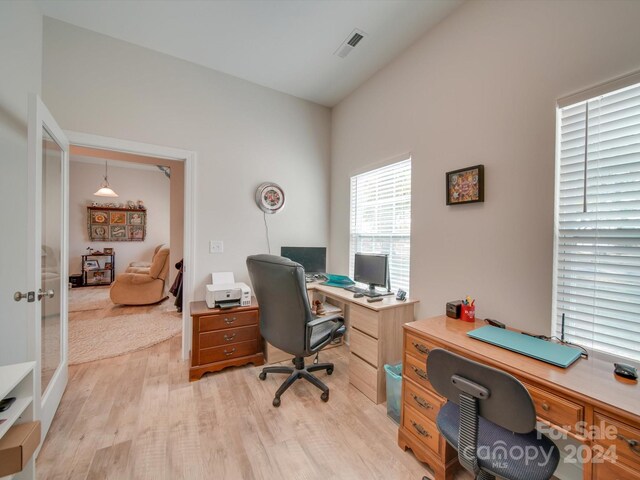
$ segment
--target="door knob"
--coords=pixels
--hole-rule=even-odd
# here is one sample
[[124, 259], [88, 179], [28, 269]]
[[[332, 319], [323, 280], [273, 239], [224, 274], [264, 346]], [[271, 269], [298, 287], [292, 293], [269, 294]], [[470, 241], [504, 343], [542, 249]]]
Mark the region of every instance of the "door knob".
[[35, 301], [35, 292], [32, 291], [24, 293], [18, 291], [16, 292], [15, 292], [13, 297], [16, 302], [20, 302], [23, 298], [28, 300], [26, 301], [30, 303]]
[[38, 294], [38, 300], [40, 300], [44, 297], [53, 298], [55, 294], [54, 290], [53, 289], [47, 290], [49, 291], [44, 291], [41, 289], [39, 289]]

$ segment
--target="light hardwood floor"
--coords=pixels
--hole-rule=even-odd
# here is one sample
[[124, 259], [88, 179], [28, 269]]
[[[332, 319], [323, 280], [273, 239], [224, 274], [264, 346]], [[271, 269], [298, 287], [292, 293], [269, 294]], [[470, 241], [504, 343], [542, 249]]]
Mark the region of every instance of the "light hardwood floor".
[[331, 389], [329, 403], [320, 401], [320, 391], [305, 381], [299, 381], [283, 395], [281, 408], [271, 406], [273, 394], [283, 379], [283, 375], [271, 375], [264, 383], [258, 380], [259, 367], [241, 367], [207, 375], [197, 382], [188, 383], [188, 363], [180, 359], [181, 340], [178, 336], [147, 349], [122, 356], [71, 367], [69, 384], [37, 460], [38, 479], [266, 479], [420, 479], [431, 472], [408, 452], [403, 452], [396, 444], [397, 427], [386, 415], [386, 406], [374, 404], [348, 383], [347, 346], [321, 352], [321, 361], [333, 361], [336, 367], [333, 375], [319, 374]]

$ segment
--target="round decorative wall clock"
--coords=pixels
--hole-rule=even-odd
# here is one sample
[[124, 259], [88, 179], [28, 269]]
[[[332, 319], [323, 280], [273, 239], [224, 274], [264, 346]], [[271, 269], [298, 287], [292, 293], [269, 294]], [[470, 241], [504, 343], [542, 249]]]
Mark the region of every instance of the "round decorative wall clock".
[[275, 183], [269, 182], [265, 182], [256, 189], [255, 199], [258, 206], [263, 212], [270, 214], [274, 214], [280, 211], [284, 207], [285, 201], [285, 196], [281, 187]]

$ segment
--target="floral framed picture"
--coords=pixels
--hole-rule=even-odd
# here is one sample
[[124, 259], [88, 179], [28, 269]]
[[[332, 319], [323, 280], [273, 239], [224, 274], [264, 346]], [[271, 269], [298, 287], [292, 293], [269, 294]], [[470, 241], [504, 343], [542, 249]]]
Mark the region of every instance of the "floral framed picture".
[[456, 170], [446, 173], [446, 205], [454, 205], [481, 202], [484, 202], [484, 165], [478, 165]]
[[[102, 205], [100, 206], [87, 206], [87, 226], [90, 241], [102, 241], [106, 242], [127, 241], [144, 241], [146, 236], [147, 211], [139, 208], [132, 209], [124, 207], [114, 207]], [[104, 248], [105, 255], [111, 254], [109, 251], [113, 252], [112, 248]]]

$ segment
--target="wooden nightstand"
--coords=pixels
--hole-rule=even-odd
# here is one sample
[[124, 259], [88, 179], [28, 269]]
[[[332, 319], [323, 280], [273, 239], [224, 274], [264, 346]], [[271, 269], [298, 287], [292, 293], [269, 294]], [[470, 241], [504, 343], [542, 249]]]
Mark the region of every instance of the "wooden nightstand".
[[189, 377], [190, 381], [199, 380], [204, 373], [218, 371], [230, 366], [239, 366], [251, 363], [259, 366], [264, 364], [263, 346], [259, 328], [259, 309], [256, 300], [252, 297], [252, 305], [245, 307], [238, 307], [230, 309], [209, 309], [204, 301], [191, 302], [190, 307], [190, 313], [192, 317], [193, 329], [191, 359], [191, 365]]

